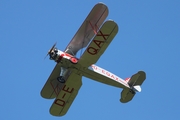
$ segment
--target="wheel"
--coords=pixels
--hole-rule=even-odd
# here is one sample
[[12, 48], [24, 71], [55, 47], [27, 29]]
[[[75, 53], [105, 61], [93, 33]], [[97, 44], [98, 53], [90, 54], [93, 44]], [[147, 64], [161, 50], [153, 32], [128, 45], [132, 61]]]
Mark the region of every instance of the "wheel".
[[57, 80], [62, 83], [65, 83], [65, 78], [64, 80], [63, 76], [59, 76], [58, 78], [57, 76]]
[[70, 58], [71, 63], [75, 64], [79, 63], [78, 62], [77, 58], [73, 57]]

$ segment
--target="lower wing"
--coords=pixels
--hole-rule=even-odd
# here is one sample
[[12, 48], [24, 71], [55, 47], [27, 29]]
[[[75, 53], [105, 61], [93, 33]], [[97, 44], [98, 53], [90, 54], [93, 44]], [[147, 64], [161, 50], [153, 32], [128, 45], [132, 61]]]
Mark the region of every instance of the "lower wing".
[[82, 84], [82, 76], [79, 75], [73, 72], [72, 72], [69, 77], [68, 77], [66, 82], [62, 89], [61, 90], [59, 94], [52, 105], [50, 109], [50, 113], [55, 116], [62, 116], [66, 114], [73, 101], [78, 93], [79, 90]]
[[107, 48], [108, 46], [111, 42], [117, 33], [118, 32], [118, 28], [117, 24], [113, 21], [111, 20], [109, 20], [105, 22], [91, 42], [81, 57], [79, 61], [79, 63], [83, 65], [83, 67], [88, 67], [93, 64], [97, 62], [97, 61]]
[[41, 95], [43, 98], [50, 99], [55, 98], [58, 94], [62, 88], [64, 84], [61, 83], [57, 81], [57, 77], [59, 77], [61, 70], [61, 66], [60, 64], [56, 64], [55, 68], [54, 69], [48, 79], [41, 91]]

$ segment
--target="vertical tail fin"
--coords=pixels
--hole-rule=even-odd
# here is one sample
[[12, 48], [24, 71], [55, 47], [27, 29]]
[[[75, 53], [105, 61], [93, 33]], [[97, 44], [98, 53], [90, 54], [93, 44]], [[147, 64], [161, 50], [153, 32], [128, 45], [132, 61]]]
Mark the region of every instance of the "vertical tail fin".
[[127, 78], [124, 80], [128, 83], [131, 78]]

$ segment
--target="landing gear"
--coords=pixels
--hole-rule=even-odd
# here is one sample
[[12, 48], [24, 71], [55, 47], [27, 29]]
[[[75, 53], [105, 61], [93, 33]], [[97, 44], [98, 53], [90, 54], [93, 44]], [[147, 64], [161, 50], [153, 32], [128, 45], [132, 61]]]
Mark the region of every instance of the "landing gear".
[[57, 80], [61, 83], [65, 83], [65, 78], [64, 80], [63, 76], [59, 76], [58, 78], [57, 76]]
[[71, 63], [75, 64], [79, 63], [78, 62], [77, 58], [73, 57], [70, 58]]

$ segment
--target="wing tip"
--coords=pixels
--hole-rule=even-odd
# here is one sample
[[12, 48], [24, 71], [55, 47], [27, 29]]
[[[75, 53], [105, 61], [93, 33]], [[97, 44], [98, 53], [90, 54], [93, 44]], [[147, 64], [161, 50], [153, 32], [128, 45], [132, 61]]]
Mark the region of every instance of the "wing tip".
[[67, 112], [62, 112], [64, 111], [58, 112], [57, 111], [59, 110], [53, 110], [52, 107], [49, 109], [49, 113], [53, 116], [61, 117], [65, 115]]

